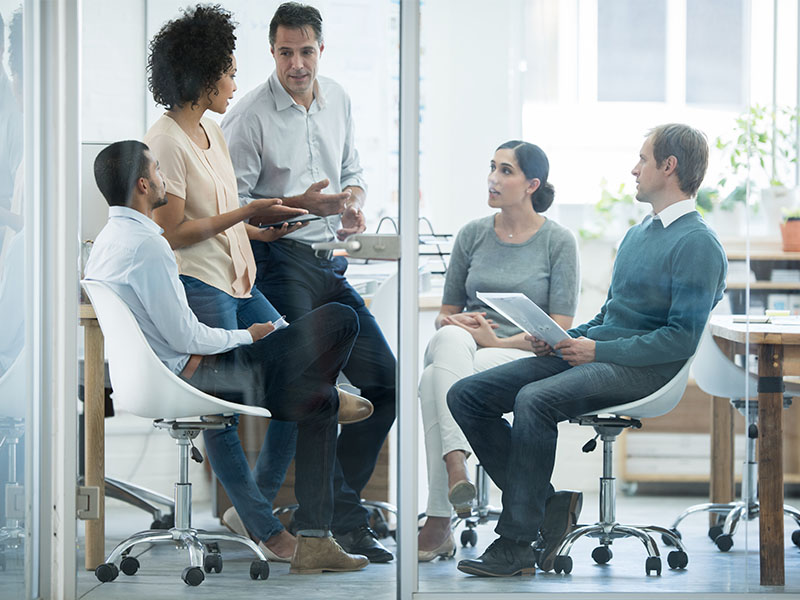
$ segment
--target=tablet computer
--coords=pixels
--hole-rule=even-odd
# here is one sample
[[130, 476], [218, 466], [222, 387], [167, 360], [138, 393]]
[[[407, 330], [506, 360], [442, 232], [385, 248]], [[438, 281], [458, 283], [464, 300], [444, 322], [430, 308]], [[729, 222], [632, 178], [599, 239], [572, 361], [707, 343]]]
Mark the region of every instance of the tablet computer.
[[266, 223], [258, 225], [261, 228], [281, 228], [286, 222], [290, 225], [297, 223], [304, 223], [313, 221], [321, 219], [321, 217], [317, 215], [309, 214], [305, 214], [300, 216], [271, 223]]

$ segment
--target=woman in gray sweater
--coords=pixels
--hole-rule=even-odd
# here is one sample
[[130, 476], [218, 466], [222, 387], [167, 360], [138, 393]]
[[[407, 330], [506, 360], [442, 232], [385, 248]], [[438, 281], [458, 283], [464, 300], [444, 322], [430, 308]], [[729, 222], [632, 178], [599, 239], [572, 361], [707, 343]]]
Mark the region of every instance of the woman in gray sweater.
[[418, 536], [419, 561], [430, 561], [437, 557], [455, 555], [455, 544], [450, 526], [453, 507], [460, 514], [468, 514], [477, 491], [468, 476], [466, 461], [471, 448], [450, 414], [446, 401], [447, 390], [459, 379], [518, 358], [532, 355], [530, 342], [524, 339], [525, 333], [476, 298], [476, 292], [523, 292], [565, 329], [570, 327], [576, 310], [579, 282], [577, 243], [569, 231], [541, 214], [549, 208], [554, 198], [554, 187], [547, 182], [549, 163], [545, 153], [536, 145], [516, 140], [504, 143], [494, 153], [488, 178], [488, 205], [500, 212], [468, 223], [457, 235], [446, 277], [441, 310], [435, 321], [437, 330], [427, 348], [419, 390], [427, 456], [428, 488], [427, 519]]

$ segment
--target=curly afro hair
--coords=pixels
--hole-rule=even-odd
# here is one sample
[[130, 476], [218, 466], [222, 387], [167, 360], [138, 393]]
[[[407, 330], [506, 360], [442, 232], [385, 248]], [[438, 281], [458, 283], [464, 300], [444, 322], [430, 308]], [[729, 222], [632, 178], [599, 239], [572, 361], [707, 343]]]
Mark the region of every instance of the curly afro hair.
[[231, 67], [236, 38], [234, 31], [236, 24], [232, 19], [232, 14], [218, 5], [198, 5], [193, 8], [184, 9], [182, 17], [166, 23], [151, 41], [147, 68], [149, 72], [148, 83], [156, 103], [170, 110], [188, 103], [196, 107], [202, 97], [215, 93], [218, 80]]

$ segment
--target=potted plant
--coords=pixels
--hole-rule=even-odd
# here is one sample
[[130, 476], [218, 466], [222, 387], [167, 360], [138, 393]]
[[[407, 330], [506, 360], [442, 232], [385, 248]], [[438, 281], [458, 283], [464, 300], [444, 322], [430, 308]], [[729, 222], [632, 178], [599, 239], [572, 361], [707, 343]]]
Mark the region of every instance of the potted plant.
[[800, 252], [800, 209], [796, 209], [785, 212], [784, 218], [780, 225], [782, 240], [782, 247], [784, 252]]
[[625, 183], [621, 183], [616, 189], [610, 189], [606, 179], [601, 179], [601, 196], [594, 208], [594, 217], [590, 225], [583, 227], [579, 230], [580, 237], [586, 240], [604, 237], [612, 239], [618, 238], [631, 226], [642, 220], [650, 207], [636, 201], [634, 194], [626, 189]]
[[731, 178], [735, 184], [734, 190], [724, 198], [733, 202], [746, 201], [746, 184], [760, 191], [760, 204], [764, 211], [769, 229], [777, 234], [776, 226], [782, 221], [782, 212], [794, 208], [796, 201], [796, 189], [787, 183], [792, 181], [797, 160], [796, 129], [797, 125], [796, 106], [779, 106], [775, 110], [756, 104], [738, 117], [730, 136], [721, 136], [716, 139], [714, 147], [721, 152], [725, 163], [731, 170], [718, 180], [719, 189], [731, 189]]

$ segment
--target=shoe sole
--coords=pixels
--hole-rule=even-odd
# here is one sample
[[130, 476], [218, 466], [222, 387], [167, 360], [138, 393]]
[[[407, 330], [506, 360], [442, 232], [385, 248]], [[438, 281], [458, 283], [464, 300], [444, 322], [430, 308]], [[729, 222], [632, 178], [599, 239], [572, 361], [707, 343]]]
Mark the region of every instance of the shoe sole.
[[505, 574], [499, 574], [483, 570], [474, 567], [458, 565], [457, 569], [462, 572], [473, 575], [488, 577], [502, 577], [525, 576], [534, 576], [536, 571], [536, 567], [523, 568], [511, 573]]
[[459, 518], [466, 518], [470, 516], [472, 511], [472, 505], [477, 495], [477, 491], [473, 483], [465, 480], [455, 483], [448, 493], [448, 499]]
[[564, 528], [564, 533], [561, 535], [559, 543], [550, 548], [550, 552], [546, 554], [544, 547], [540, 556], [540, 560], [537, 564], [541, 570], [547, 572], [553, 569], [558, 550], [565, 536], [575, 527], [582, 508], [582, 503], [583, 497], [581, 492], [574, 492], [570, 494], [570, 502], [568, 512], [569, 523]]
[[363, 570], [369, 563], [358, 567], [350, 568], [328, 568], [306, 569], [302, 569], [290, 568], [289, 572], [293, 574], [319, 574], [327, 572], [351, 572], [361, 570]]

